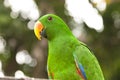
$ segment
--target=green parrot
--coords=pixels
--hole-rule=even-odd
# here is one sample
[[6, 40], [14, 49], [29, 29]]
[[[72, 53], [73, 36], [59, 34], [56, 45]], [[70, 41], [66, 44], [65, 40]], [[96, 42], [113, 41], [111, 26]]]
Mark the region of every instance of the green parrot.
[[76, 38], [72, 33], [69, 28], [63, 20], [59, 17], [53, 14], [49, 14], [42, 16], [35, 24], [34, 28], [34, 32], [36, 36], [40, 41], [41, 39], [41, 35], [47, 39], [48, 41], [48, 46], [49, 50], [48, 52], [47, 67], [48, 75], [49, 79], [53, 79], [68, 80], [104, 80], [104, 77], [102, 71], [98, 62], [96, 58], [92, 53], [88, 47], [83, 43]]

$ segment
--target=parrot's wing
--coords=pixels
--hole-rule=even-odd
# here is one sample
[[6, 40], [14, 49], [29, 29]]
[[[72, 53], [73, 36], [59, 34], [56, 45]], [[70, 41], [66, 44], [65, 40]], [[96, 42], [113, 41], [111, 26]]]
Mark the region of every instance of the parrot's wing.
[[76, 46], [75, 50], [73, 52], [74, 59], [76, 66], [77, 71], [78, 71], [81, 78], [83, 78], [83, 80], [92, 79], [100, 80], [97, 78], [101, 78], [101, 80], [103, 80], [104, 77], [103, 76], [101, 69], [97, 60], [95, 56], [94, 55], [86, 45], [82, 44], [81, 44], [77, 46]]
[[86, 74], [84, 70], [84, 68], [80, 62], [79, 61], [76, 55], [74, 54], [73, 54], [76, 67], [77, 71], [77, 72], [83, 80], [87, 80]]

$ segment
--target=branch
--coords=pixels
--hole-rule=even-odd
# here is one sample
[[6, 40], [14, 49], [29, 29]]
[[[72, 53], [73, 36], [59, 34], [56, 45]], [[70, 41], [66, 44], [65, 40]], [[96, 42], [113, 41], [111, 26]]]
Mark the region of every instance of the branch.
[[6, 76], [4, 77], [0, 77], [0, 80], [47, 80], [49, 79], [45, 79], [33, 78], [28, 77], [22, 78], [18, 78]]

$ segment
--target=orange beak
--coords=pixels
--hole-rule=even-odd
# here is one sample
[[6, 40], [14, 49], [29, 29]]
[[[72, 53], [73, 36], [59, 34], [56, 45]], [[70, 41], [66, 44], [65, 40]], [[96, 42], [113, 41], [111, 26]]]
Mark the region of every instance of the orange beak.
[[43, 26], [41, 22], [39, 21], [38, 20], [35, 24], [34, 29], [35, 36], [40, 40], [41, 40], [41, 34], [40, 34], [42, 31], [44, 27]]

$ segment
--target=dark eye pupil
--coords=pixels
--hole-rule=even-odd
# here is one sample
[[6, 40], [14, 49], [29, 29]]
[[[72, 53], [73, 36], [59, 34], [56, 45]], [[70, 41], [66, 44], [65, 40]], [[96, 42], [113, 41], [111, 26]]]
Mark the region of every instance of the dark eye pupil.
[[48, 20], [52, 20], [52, 17], [48, 17]]

